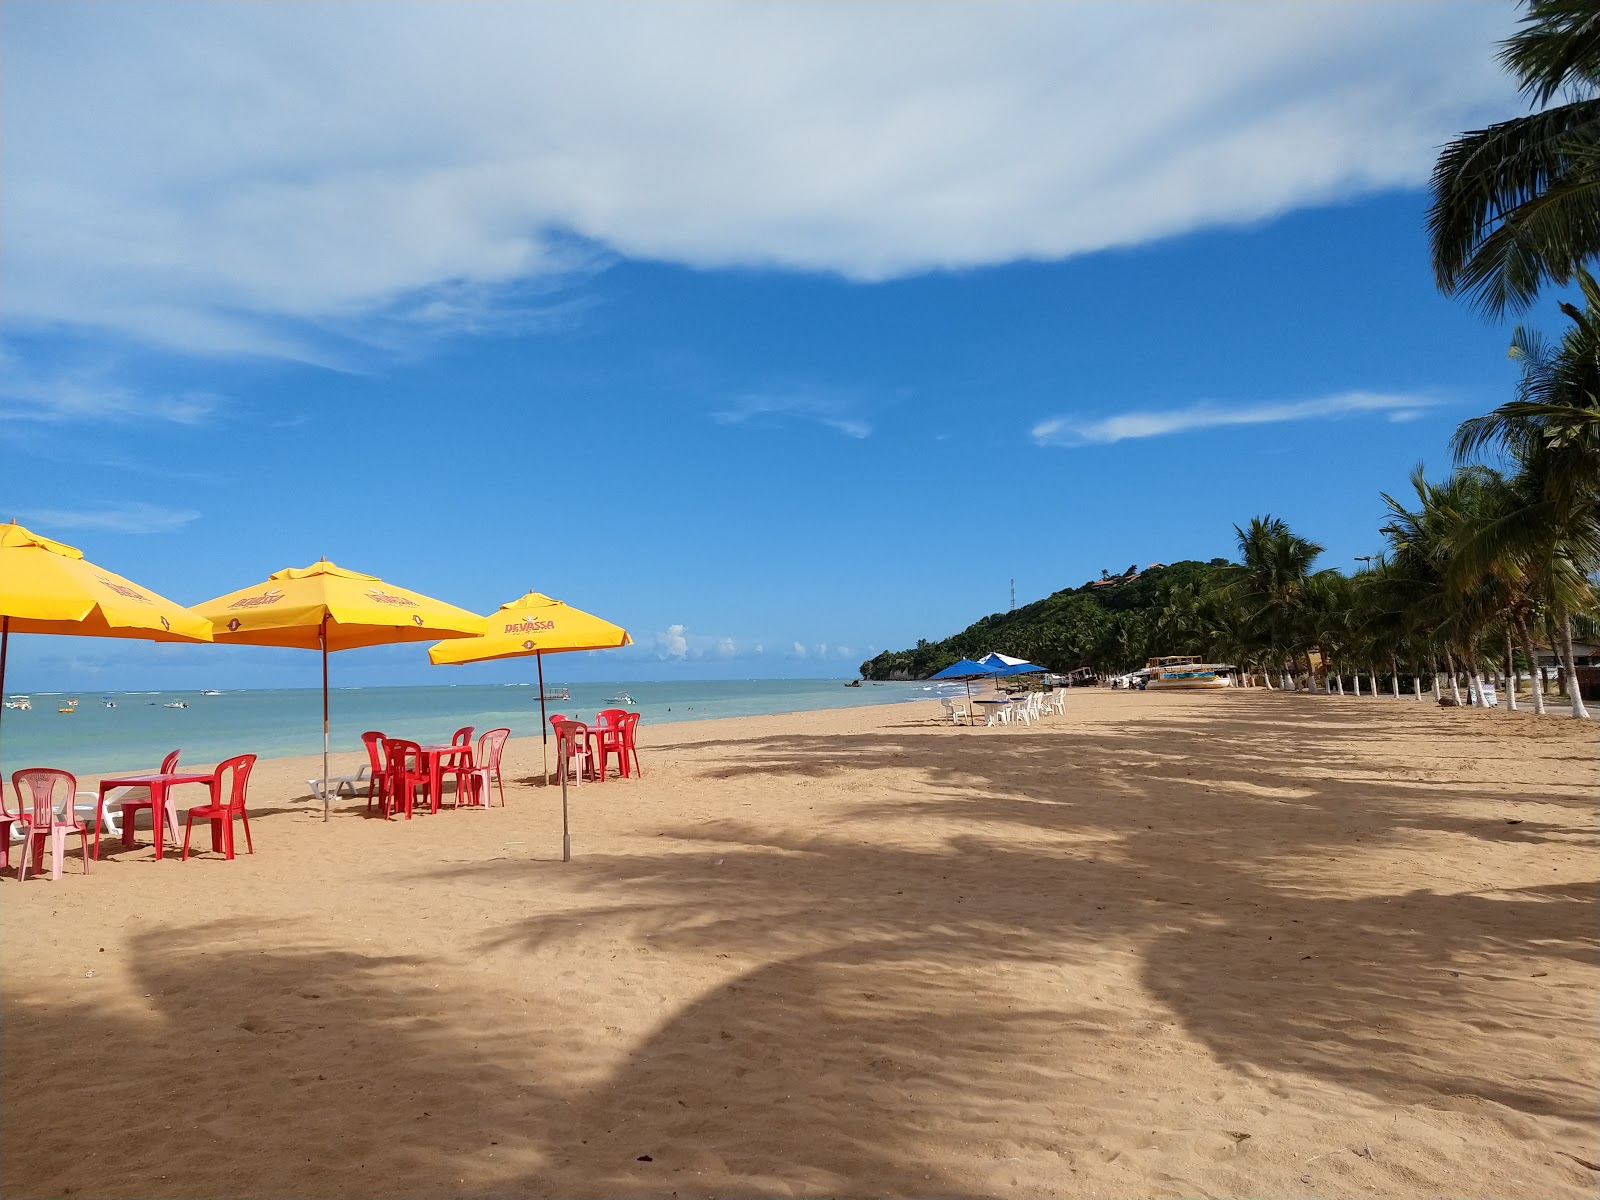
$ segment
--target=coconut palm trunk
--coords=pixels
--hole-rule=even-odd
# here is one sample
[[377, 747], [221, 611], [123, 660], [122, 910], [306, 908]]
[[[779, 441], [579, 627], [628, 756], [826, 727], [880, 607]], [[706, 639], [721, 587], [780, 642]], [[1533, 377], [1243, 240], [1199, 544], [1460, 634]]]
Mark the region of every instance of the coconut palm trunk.
[[1506, 685], [1507, 706], [1508, 711], [1517, 711], [1517, 683], [1513, 642], [1511, 629], [1509, 625], [1504, 628]]
[[1560, 632], [1561, 652], [1563, 658], [1568, 696], [1571, 707], [1571, 716], [1575, 719], [1587, 719], [1589, 715], [1583, 700], [1577, 674], [1570, 615], [1564, 610], [1559, 614], [1558, 623]]
[[1462, 706], [1462, 698], [1459, 685], [1456, 661], [1452, 651], [1447, 648], [1445, 652], [1447, 673], [1452, 699], [1457, 707]]
[[1529, 665], [1531, 674], [1531, 697], [1534, 711], [1537, 716], [1545, 716], [1545, 699], [1542, 687], [1542, 669], [1537, 665], [1530, 630], [1526, 620], [1520, 615], [1514, 619], [1525, 659]]
[[1396, 656], [1391, 655], [1391, 693], [1393, 698], [1397, 700], [1400, 698], [1399, 675], [1398, 661]]
[[1337, 694], [1342, 697], [1346, 695], [1345, 689], [1343, 683], [1342, 670], [1333, 677], [1333, 683], [1337, 690]]

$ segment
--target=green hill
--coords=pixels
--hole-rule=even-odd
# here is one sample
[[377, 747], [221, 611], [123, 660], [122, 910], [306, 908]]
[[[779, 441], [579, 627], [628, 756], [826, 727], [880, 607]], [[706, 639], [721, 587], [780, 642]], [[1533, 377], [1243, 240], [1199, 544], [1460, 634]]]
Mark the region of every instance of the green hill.
[[1023, 658], [1062, 673], [1084, 665], [1104, 673], [1139, 668], [1151, 654], [1189, 652], [1182, 646], [1153, 648], [1160, 616], [1173, 604], [1175, 589], [1180, 603], [1199, 594], [1207, 577], [1226, 561], [1216, 558], [1209, 563], [1186, 561], [1127, 572], [1061, 591], [1010, 612], [992, 614], [977, 621], [960, 632], [935, 643], [921, 639], [913, 649], [883, 652], [860, 665], [861, 676], [868, 680], [923, 679], [962, 657], [977, 658], [993, 650]]

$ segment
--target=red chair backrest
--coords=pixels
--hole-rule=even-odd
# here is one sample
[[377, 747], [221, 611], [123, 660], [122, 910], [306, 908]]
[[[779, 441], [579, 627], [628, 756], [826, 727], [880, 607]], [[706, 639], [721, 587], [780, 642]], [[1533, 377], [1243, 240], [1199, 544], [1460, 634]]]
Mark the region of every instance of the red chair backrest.
[[474, 727], [468, 726], [457, 730], [453, 736], [451, 742], [452, 745], [466, 746], [471, 744], [474, 731]]
[[176, 770], [181, 750], [174, 750], [167, 755], [162, 761], [159, 771], [162, 774], [166, 774], [171, 773]]
[[626, 743], [631, 746], [634, 742], [636, 729], [641, 719], [641, 715], [637, 713], [627, 713], [624, 720], [623, 731]]
[[600, 725], [609, 726], [615, 728], [620, 727], [625, 721], [628, 714], [627, 710], [621, 709], [601, 710], [597, 715], [597, 720]]
[[212, 793], [213, 804], [222, 805], [226, 794], [226, 805], [230, 810], [243, 811], [249, 776], [257, 757], [253, 753], [226, 759], [218, 764], [213, 776]]
[[65, 798], [68, 804], [66, 823], [70, 823], [75, 819], [71, 809], [71, 802], [75, 798], [76, 778], [66, 771], [48, 768], [31, 768], [14, 772], [12, 778], [13, 788], [16, 793], [20, 812], [35, 831], [48, 829], [59, 823], [56, 816], [56, 788], [58, 784], [65, 784]]
[[491, 772], [498, 775], [503, 748], [510, 733], [509, 728], [499, 728], [488, 731], [480, 737], [475, 760], [479, 768], [487, 767]]
[[573, 741], [579, 738], [586, 739], [589, 732], [588, 726], [581, 722], [570, 720], [561, 716], [551, 716], [551, 723], [558, 735], [558, 745], [563, 742], [569, 745], [568, 754]]
[[385, 739], [385, 749], [389, 772], [420, 774], [424, 772], [424, 759], [420, 744], [414, 741], [402, 739]]
[[377, 731], [367, 731], [360, 736], [368, 754], [371, 774], [375, 776], [384, 772], [383, 749], [386, 739], [385, 735]]

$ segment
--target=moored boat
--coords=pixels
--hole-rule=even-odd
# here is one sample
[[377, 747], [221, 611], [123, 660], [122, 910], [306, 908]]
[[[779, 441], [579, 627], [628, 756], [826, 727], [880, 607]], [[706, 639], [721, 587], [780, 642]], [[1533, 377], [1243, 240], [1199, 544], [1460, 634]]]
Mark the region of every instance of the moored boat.
[[1236, 669], [1231, 664], [1203, 663], [1195, 655], [1174, 655], [1151, 658], [1141, 674], [1145, 676], [1144, 690], [1209, 690], [1233, 686], [1232, 672]]
[[19, 695], [12, 695], [5, 703], [5, 708], [23, 711], [31, 710], [32, 706], [29, 696], [17, 694]]

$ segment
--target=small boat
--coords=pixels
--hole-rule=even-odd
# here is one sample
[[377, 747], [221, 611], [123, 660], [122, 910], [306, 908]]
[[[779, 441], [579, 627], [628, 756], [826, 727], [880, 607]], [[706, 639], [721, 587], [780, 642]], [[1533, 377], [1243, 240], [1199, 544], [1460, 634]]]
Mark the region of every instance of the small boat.
[[1143, 690], [1210, 690], [1234, 686], [1231, 673], [1235, 668], [1229, 664], [1200, 662], [1198, 656], [1190, 655], [1152, 657], [1143, 671], [1134, 674], [1144, 676]]
[[30, 698], [26, 695], [12, 695], [5, 703], [5, 708], [23, 711], [31, 710], [32, 707]]
[[620, 691], [608, 700], [607, 703], [634, 706], [636, 702], [627, 691]]
[[79, 701], [75, 698], [67, 700], [64, 705], [58, 707], [58, 713], [66, 715], [75, 714]]
[[178, 700], [179, 701], [170, 702], [163, 704], [162, 707], [172, 709], [185, 709], [189, 707], [186, 701]]
[[862, 681], [858, 679], [846, 682], [844, 686], [849, 687], [862, 687]]
[[117, 703], [108, 696], [102, 696], [102, 705], [104, 708], [113, 709], [117, 707]]
[[569, 689], [563, 686], [544, 689], [541, 694], [541, 699], [545, 701], [570, 701]]
[[216, 690], [208, 690], [202, 690], [201, 695], [204, 696], [219, 696], [224, 694], [223, 692]]

